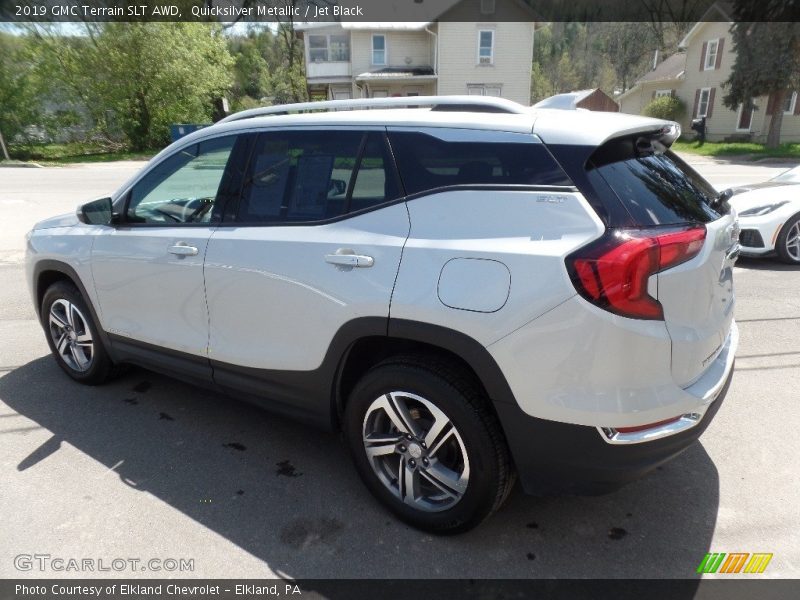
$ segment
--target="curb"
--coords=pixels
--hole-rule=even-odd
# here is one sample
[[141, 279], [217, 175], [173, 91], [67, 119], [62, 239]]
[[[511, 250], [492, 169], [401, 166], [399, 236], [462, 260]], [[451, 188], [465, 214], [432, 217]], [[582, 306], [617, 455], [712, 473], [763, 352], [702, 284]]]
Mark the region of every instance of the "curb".
[[0, 168], [6, 167], [7, 168], [44, 168], [43, 166], [37, 163], [33, 162], [26, 162], [4, 161], [0, 161]]

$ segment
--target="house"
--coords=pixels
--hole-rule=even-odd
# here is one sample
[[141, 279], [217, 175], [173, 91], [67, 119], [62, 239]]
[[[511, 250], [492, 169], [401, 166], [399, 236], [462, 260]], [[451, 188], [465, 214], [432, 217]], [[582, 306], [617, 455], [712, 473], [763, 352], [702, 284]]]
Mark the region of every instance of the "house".
[[702, 19], [693, 26], [679, 44], [679, 52], [657, 65], [655, 69], [638, 80], [635, 86], [617, 98], [621, 112], [640, 114], [652, 99], [661, 95], [670, 95], [680, 98], [686, 106], [686, 115], [680, 120], [683, 131], [689, 133], [692, 119], [705, 117], [708, 141], [746, 141], [765, 142], [771, 118], [776, 108], [785, 111], [781, 132], [781, 142], [800, 141], [800, 108], [796, 91], [788, 95], [782, 107], [775, 107], [775, 102], [766, 96], [756, 98], [747, 106], [741, 105], [734, 111], [723, 105], [723, 84], [730, 76], [735, 57], [730, 29], [733, 24], [729, 2], [717, 2], [708, 9]]
[[534, 108], [547, 108], [571, 110], [580, 108], [586, 110], [606, 112], [619, 112], [619, 105], [613, 99], [600, 89], [596, 88], [559, 94], [549, 97], [535, 104]]
[[617, 98], [621, 112], [632, 114], [642, 114], [645, 108], [653, 99], [663, 96], [676, 96], [685, 74], [686, 54], [681, 51], [660, 62], [649, 72], [637, 80], [634, 86]]
[[459, 94], [500, 96], [526, 105], [530, 104], [531, 68], [535, 22], [529, 6], [520, 0], [462, 0], [458, 2], [444, 2], [448, 7], [435, 20], [426, 22], [319, 22], [296, 25], [304, 40], [307, 85], [312, 98], [341, 99], [345, 98]]

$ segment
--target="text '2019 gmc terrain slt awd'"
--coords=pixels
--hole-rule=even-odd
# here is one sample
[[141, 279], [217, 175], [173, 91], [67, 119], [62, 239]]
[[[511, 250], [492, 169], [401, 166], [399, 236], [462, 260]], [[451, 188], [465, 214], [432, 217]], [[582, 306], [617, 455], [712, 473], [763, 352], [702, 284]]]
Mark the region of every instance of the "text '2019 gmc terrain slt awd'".
[[27, 277], [51, 349], [60, 367], [76, 381], [97, 385], [108, 378], [119, 364], [132, 363], [228, 391], [287, 415], [344, 433], [358, 471], [371, 492], [403, 520], [430, 531], [456, 532], [475, 526], [501, 505], [518, 475], [526, 492], [602, 492], [640, 476], [680, 453], [702, 433], [719, 407], [731, 379], [738, 336], [733, 317], [732, 267], [738, 251], [736, 219], [711, 186], [668, 149], [680, 131], [675, 123], [617, 114], [531, 109], [499, 98], [438, 97], [325, 102], [245, 111], [185, 137], [163, 151], [113, 196], [80, 206], [77, 214], [40, 222], [28, 236]]

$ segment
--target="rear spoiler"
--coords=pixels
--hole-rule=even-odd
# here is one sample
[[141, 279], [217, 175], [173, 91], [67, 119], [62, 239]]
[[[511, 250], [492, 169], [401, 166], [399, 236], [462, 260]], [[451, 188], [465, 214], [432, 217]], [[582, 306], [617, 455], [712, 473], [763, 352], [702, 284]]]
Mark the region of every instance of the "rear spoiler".
[[681, 132], [680, 124], [671, 122], [659, 129], [651, 132], [646, 132], [636, 137], [635, 144], [637, 151], [641, 154], [657, 154], [665, 152], [680, 136]]

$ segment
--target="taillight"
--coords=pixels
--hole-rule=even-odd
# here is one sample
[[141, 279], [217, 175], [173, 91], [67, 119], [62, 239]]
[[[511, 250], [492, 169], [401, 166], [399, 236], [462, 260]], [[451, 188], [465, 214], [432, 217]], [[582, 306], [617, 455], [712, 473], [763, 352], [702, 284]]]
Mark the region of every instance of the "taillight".
[[573, 283], [580, 294], [590, 302], [613, 313], [632, 318], [658, 320], [663, 320], [663, 309], [659, 301], [648, 293], [648, 280], [652, 275], [689, 260], [698, 254], [702, 248], [706, 235], [706, 230], [703, 226], [674, 230], [611, 230], [605, 236], [570, 255], [566, 262]]

